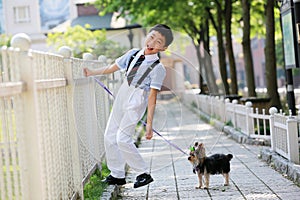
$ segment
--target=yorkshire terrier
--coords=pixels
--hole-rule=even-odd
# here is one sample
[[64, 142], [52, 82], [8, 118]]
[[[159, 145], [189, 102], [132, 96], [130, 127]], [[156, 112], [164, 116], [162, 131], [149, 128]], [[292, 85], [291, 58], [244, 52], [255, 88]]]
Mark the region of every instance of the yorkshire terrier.
[[195, 173], [197, 172], [199, 182], [199, 186], [195, 188], [198, 189], [202, 188], [203, 184], [202, 178], [203, 174], [205, 179], [205, 184], [204, 189], [208, 189], [209, 187], [209, 181], [210, 175], [218, 174], [222, 174], [224, 177], [224, 186], [228, 186], [229, 184], [230, 161], [233, 157], [233, 155], [231, 154], [214, 154], [210, 156], [207, 157], [205, 151], [204, 145], [205, 144], [201, 143], [199, 145], [197, 141], [194, 146], [190, 148], [190, 155], [188, 159], [191, 163], [193, 166], [193, 172]]

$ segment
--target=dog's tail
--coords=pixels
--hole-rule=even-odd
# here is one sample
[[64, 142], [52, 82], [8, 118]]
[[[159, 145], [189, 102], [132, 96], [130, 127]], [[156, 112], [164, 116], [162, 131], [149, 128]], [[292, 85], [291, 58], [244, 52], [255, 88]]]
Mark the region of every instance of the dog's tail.
[[229, 161], [233, 158], [233, 155], [231, 154], [227, 154], [226, 156]]

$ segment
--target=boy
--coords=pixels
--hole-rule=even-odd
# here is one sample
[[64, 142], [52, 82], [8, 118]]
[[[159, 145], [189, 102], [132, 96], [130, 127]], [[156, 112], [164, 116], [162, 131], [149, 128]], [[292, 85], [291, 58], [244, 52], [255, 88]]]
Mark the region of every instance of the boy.
[[[135, 127], [146, 111], [146, 106], [148, 109], [147, 114], [146, 139], [150, 140], [153, 136], [152, 125], [154, 112], [156, 104], [157, 93], [161, 89], [166, 73], [164, 66], [159, 61], [158, 53], [166, 50], [173, 40], [173, 35], [171, 29], [167, 26], [163, 24], [156, 24], [149, 32], [146, 37], [144, 47], [142, 50], [133, 49], [129, 51], [122, 56], [116, 59], [115, 63], [110, 66], [95, 70], [84, 69], [85, 76], [89, 76], [112, 73], [118, 70], [126, 70], [127, 79], [122, 84], [115, 99], [113, 106], [107, 125], [104, 136], [104, 141], [106, 153], [106, 158], [108, 167], [112, 173], [103, 181], [110, 185], [122, 185], [126, 184], [125, 177], [125, 165], [126, 163], [134, 170], [139, 173], [134, 184], [134, 189], [151, 183], [153, 179], [149, 173], [147, 165], [135, 146], [134, 141], [132, 137], [135, 131]], [[154, 68], [149, 73], [145, 73], [150, 66]]]

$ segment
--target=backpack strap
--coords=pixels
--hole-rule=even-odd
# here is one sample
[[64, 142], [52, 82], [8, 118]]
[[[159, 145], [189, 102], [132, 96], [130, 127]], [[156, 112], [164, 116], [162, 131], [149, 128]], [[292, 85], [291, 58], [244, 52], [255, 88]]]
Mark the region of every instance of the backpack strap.
[[159, 60], [155, 60], [157, 61], [153, 62], [151, 66], [147, 68], [147, 69], [140, 79], [138, 81], [135, 87], [136, 88], [140, 86], [140, 85], [147, 76], [152, 70], [153, 68], [154, 70], [155, 65], [156, 67], [158, 63], [159, 65], [160, 61]]
[[140, 50], [137, 50], [130, 58], [126, 69], [126, 74], [128, 70], [131, 63]]

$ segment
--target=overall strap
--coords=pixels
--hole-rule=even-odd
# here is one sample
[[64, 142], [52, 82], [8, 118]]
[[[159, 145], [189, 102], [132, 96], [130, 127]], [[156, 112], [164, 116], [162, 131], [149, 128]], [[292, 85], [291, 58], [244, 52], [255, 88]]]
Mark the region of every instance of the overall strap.
[[147, 69], [140, 79], [138, 81], [135, 87], [136, 88], [140, 86], [140, 85], [147, 76], [158, 63], [159, 65], [160, 61], [159, 60], [155, 60], [157, 61], [153, 62], [151, 66], [147, 68]]
[[128, 70], [131, 63], [140, 50], [137, 50], [130, 58], [126, 69], [126, 74]]

